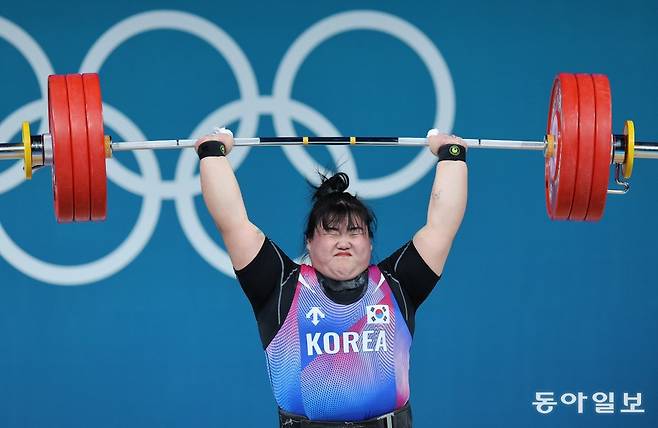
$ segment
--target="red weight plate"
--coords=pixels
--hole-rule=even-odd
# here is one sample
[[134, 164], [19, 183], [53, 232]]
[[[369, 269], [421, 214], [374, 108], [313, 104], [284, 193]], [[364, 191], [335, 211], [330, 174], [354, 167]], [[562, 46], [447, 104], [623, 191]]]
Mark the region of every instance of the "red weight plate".
[[70, 126], [69, 125], [69, 111], [66, 80], [65, 76], [51, 74], [48, 78], [48, 97], [49, 127], [53, 142], [53, 164], [52, 171], [55, 214], [57, 221], [61, 223], [73, 221], [74, 213], [73, 181]]
[[588, 210], [586, 216], [586, 221], [597, 221], [602, 217], [606, 201], [610, 170], [612, 151], [612, 115], [611, 92], [608, 78], [604, 75], [593, 74], [592, 77], [594, 83], [596, 106], [595, 139], [594, 169], [593, 173], [590, 200]]
[[107, 185], [103, 123], [101, 89], [98, 74], [82, 74], [85, 94], [87, 122], [87, 129], [89, 141], [89, 159], [91, 191], [91, 219], [94, 221], [101, 221], [106, 219], [107, 213]]
[[595, 139], [595, 130], [596, 112], [594, 86], [591, 75], [587, 74], [577, 74], [576, 77], [578, 89], [578, 95], [579, 111], [578, 118], [579, 122], [578, 131], [578, 147], [577, 168], [573, 199], [569, 220], [579, 221], [583, 221], [587, 213], [590, 197], [593, 171], [594, 165]]
[[85, 98], [81, 74], [69, 74], [66, 78], [68, 96], [72, 153], [73, 176], [74, 184], [74, 220], [78, 222], [83, 222], [90, 221], [90, 185], [89, 156], [87, 130]]
[[578, 88], [575, 75], [562, 73], [555, 78], [552, 89], [547, 128], [547, 133], [553, 135], [555, 143], [554, 155], [545, 159], [545, 180], [547, 209], [550, 219], [568, 219], [571, 209], [573, 197], [577, 166], [578, 146]]

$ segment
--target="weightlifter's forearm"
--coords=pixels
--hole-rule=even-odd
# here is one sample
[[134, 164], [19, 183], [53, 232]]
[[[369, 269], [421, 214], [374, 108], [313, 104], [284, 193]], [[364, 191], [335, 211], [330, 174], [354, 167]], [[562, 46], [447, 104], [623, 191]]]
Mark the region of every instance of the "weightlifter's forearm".
[[233, 227], [239, 227], [249, 220], [248, 218], [238, 183], [233, 170], [226, 157], [206, 157], [200, 160], [200, 166], [201, 188], [206, 206], [220, 232], [229, 231]]
[[468, 171], [466, 163], [461, 161], [442, 161], [437, 164], [435, 178], [433, 185], [429, 203], [427, 225], [433, 228], [439, 228], [450, 233], [454, 236], [457, 232], [462, 221], [465, 212], [467, 201]]

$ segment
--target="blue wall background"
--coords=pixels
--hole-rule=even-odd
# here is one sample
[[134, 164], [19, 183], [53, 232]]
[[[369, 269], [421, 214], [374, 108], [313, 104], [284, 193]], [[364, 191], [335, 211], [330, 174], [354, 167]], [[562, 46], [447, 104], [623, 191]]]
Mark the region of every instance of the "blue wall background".
[[[658, 8], [655, 1], [454, 2], [294, 1], [238, 3], [121, 0], [101, 3], [66, 1], [0, 5], [0, 140], [18, 140], [19, 119], [28, 119], [38, 129], [45, 107], [40, 89], [48, 73], [91, 71], [102, 34], [134, 26], [138, 34], [109, 49], [107, 60], [100, 64], [107, 130], [116, 140], [182, 138], [208, 131], [215, 125], [229, 125], [241, 136], [285, 134], [285, 115], [295, 113], [293, 132], [422, 136], [434, 125], [466, 137], [540, 139], [544, 133], [550, 87], [556, 72], [605, 72], [612, 82], [614, 132], [621, 132], [625, 118], [635, 119], [638, 139], [656, 140], [658, 109]], [[20, 184], [20, 166], [2, 162], [0, 174], [0, 427], [99, 427], [275, 426], [275, 408], [253, 314], [227, 264], [220, 240], [199, 196], [195, 157], [189, 153], [119, 154], [108, 163], [110, 218], [103, 224], [57, 225], [54, 220], [49, 172], [38, 172], [32, 182]], [[658, 427], [658, 286], [656, 261], [658, 168], [649, 160], [637, 160], [630, 194], [609, 198], [604, 219], [594, 224], [550, 222], [544, 212], [543, 157], [536, 152], [471, 151], [469, 208], [439, 284], [418, 314], [411, 369], [412, 402], [417, 426]], [[276, 147], [237, 152], [232, 157], [251, 219], [295, 258], [302, 251], [302, 227], [311, 196], [299, 165], [309, 160]], [[374, 256], [380, 260], [408, 239], [424, 223], [432, 173], [418, 166], [419, 178], [357, 188], [380, 218]], [[307, 150], [313, 161], [330, 169], [338, 162], [357, 172], [359, 180], [385, 178], [403, 169], [418, 155], [418, 150], [397, 148], [330, 152], [320, 147]], [[370, 12], [360, 29], [338, 33], [310, 51], [293, 78], [290, 99], [271, 97], [281, 61], [305, 32], [320, 22], [331, 30], [357, 10]], [[417, 51], [389, 33], [366, 30], [367, 26], [401, 27], [403, 35], [415, 35], [442, 56], [446, 69], [432, 68], [447, 84], [437, 96], [449, 105], [437, 113], [436, 85]], [[585, 393], [584, 411], [562, 404], [545, 416], [532, 406], [537, 391]], [[596, 414], [590, 396], [599, 391], [615, 393], [615, 414]], [[641, 394], [643, 414], [623, 414], [622, 393]], [[224, 57], [192, 30], [211, 36], [222, 49], [237, 47]], [[238, 86], [254, 75], [251, 94]], [[448, 99], [451, 88], [454, 92], [454, 121]], [[171, 30], [173, 25], [189, 25], [188, 32]], [[145, 32], [147, 22], [162, 26]], [[232, 65], [243, 53], [243, 65]]]

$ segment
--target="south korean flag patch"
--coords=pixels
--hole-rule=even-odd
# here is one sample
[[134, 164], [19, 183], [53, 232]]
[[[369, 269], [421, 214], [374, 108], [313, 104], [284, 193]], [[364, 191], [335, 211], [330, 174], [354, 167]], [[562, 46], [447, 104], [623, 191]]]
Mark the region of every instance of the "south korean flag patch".
[[390, 313], [388, 305], [368, 305], [367, 308], [367, 312], [368, 324], [389, 324], [390, 320]]

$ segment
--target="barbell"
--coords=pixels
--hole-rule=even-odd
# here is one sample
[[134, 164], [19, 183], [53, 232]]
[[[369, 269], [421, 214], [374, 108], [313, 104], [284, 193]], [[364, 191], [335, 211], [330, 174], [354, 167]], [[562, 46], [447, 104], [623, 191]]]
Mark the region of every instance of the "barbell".
[[[464, 139], [469, 148], [540, 150], [544, 153], [545, 199], [549, 217], [554, 220], [597, 221], [602, 217], [607, 194], [624, 194], [629, 190], [635, 157], [658, 159], [658, 143], [635, 141], [634, 123], [629, 120], [625, 122], [623, 134], [612, 134], [612, 110], [609, 80], [602, 74], [580, 74], [560, 73], [554, 79], [550, 99], [546, 133], [542, 141]], [[26, 180], [31, 178], [33, 170], [45, 166], [51, 166], [56, 220], [59, 222], [103, 221], [107, 215], [107, 181], [105, 160], [116, 152], [147, 149], [176, 149], [193, 147], [196, 139], [123, 142], [116, 142], [104, 134], [100, 82], [97, 73], [54, 75], [48, 76], [48, 102], [49, 134], [31, 135], [29, 122], [23, 122], [21, 143], [0, 143], [0, 160], [23, 159]], [[235, 146], [270, 146], [315, 144], [336, 145], [427, 146], [427, 138], [390, 137], [258, 137], [235, 139]], [[611, 164], [615, 166], [615, 183], [620, 187], [609, 189]]]

